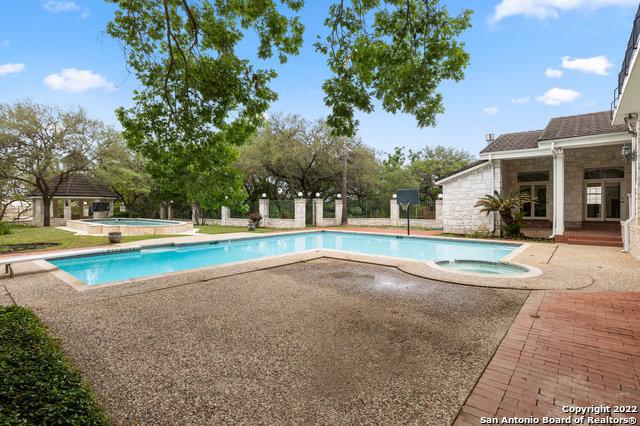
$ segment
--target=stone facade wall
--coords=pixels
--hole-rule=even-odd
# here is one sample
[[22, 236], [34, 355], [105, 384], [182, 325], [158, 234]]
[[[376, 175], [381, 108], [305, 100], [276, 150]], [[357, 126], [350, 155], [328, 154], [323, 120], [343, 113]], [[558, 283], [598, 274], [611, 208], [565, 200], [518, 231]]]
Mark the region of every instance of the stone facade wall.
[[636, 225], [629, 226], [629, 251], [632, 256], [640, 262], [640, 225]]
[[584, 218], [584, 168], [615, 167], [625, 166], [625, 178], [621, 190], [621, 195], [623, 202], [621, 207], [622, 219], [628, 218], [629, 208], [629, 199], [628, 195], [631, 189], [631, 162], [623, 159], [620, 154], [622, 145], [618, 145], [577, 149], [565, 149], [565, 227], [570, 228], [581, 224]]
[[487, 163], [479, 168], [443, 184], [443, 206], [442, 225], [445, 232], [459, 233], [476, 232], [492, 232], [494, 228], [494, 215], [481, 213], [480, 208], [474, 206], [478, 199], [484, 195], [492, 193], [492, 185], [496, 190], [501, 191], [501, 163], [495, 160], [493, 174], [491, 165]]
[[502, 169], [503, 191], [510, 192], [517, 190], [519, 187], [517, 180], [517, 172], [549, 171], [549, 180], [547, 186], [547, 219], [552, 221], [553, 215], [553, 158], [550, 156], [547, 157], [539, 157], [527, 159], [513, 160], [502, 160]]

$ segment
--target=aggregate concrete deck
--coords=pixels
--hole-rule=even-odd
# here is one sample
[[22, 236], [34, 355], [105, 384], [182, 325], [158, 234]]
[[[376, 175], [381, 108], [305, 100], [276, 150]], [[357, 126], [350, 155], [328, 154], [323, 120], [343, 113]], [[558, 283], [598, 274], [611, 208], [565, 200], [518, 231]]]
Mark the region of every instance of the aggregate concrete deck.
[[318, 259], [256, 271], [236, 265], [235, 275], [222, 275], [219, 268], [79, 292], [45, 272], [24, 263], [14, 279], [1, 280], [18, 304], [32, 307], [62, 342], [65, 351], [91, 382], [101, 403], [115, 424], [320, 423], [398, 423], [447, 424], [452, 421], [529, 293], [525, 291], [471, 287], [437, 283], [407, 275], [393, 268], [327, 259]]

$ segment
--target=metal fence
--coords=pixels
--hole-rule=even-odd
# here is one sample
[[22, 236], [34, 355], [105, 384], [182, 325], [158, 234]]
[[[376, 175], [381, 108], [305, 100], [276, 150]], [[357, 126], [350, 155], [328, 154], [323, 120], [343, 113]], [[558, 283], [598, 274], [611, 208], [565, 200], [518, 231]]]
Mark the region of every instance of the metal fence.
[[347, 203], [347, 209], [348, 217], [359, 218], [390, 218], [390, 208], [389, 201], [367, 200], [349, 200]]
[[283, 200], [271, 200], [269, 203], [269, 218], [293, 219], [295, 214], [295, 201], [292, 199], [287, 199]]
[[326, 218], [335, 218], [335, 201], [331, 201], [329, 202], [324, 202], [323, 205], [323, 217]]
[[231, 208], [229, 216], [232, 218], [236, 218], [247, 219], [251, 213], [255, 213], [259, 211], [258, 202], [248, 202], [244, 205], [248, 206], [248, 210], [244, 211], [238, 208]]
[[412, 219], [435, 219], [435, 210], [434, 206], [429, 205], [425, 204], [419, 205], [410, 205], [407, 210], [400, 207], [399, 212], [399, 217], [402, 219], [406, 219], [408, 215]]

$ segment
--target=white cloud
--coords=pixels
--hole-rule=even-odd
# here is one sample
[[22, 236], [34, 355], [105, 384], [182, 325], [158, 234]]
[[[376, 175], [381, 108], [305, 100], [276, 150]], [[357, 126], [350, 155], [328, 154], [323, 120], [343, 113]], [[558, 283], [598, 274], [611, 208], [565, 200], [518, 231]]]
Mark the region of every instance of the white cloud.
[[551, 68], [547, 68], [545, 72], [545, 76], [549, 78], [561, 78], [564, 72], [565, 71], [553, 69]]
[[66, 0], [67, 1], [57, 0], [50, 0], [43, 3], [42, 7], [46, 10], [52, 13], [80, 12], [80, 18], [87, 18], [89, 15], [89, 9], [85, 6], [79, 4], [74, 1]]
[[602, 55], [589, 58], [579, 58], [571, 59], [570, 57], [566, 56], [562, 58], [562, 68], [576, 70], [585, 73], [595, 74], [604, 76], [608, 75], [608, 71], [613, 65], [606, 56]]
[[562, 105], [560, 104], [571, 102], [580, 96], [580, 93], [574, 90], [570, 89], [563, 89], [555, 87], [545, 92], [542, 96], [537, 97], [536, 100], [547, 105]]
[[626, 6], [637, 5], [637, 0], [501, 0], [495, 7], [494, 12], [490, 20], [495, 23], [505, 18], [513, 16], [522, 15], [529, 17], [534, 17], [540, 19], [553, 18], [557, 18], [561, 12], [573, 10], [594, 10], [611, 6]]
[[499, 109], [497, 106], [491, 106], [483, 109], [483, 113], [486, 115], [495, 115], [498, 113]]
[[530, 99], [530, 97], [523, 97], [521, 98], [517, 98], [511, 99], [511, 103], [516, 104], [525, 104], [529, 103]]
[[82, 70], [74, 68], [65, 68], [58, 74], [52, 74], [45, 77], [43, 81], [47, 86], [54, 90], [60, 90], [75, 93], [84, 92], [91, 89], [100, 88], [104, 89], [108, 91], [115, 90], [114, 84], [108, 81], [103, 75], [94, 73], [89, 70]]
[[6, 64], [0, 64], [0, 77], [4, 75], [23, 72], [22, 71], [25, 69], [25, 65], [20, 63], [21, 64], [8, 63]]

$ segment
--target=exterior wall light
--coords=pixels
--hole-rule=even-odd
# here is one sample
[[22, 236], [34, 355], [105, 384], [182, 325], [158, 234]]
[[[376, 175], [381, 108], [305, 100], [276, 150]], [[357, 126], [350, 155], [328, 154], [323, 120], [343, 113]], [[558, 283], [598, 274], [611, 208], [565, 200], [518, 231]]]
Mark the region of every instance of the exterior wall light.
[[633, 150], [632, 149], [631, 145], [627, 143], [622, 147], [621, 152], [621, 156], [627, 160], [631, 159], [632, 161], [636, 161], [637, 159], [637, 152]]
[[638, 115], [634, 113], [632, 113], [623, 118], [625, 119], [624, 120], [627, 125], [629, 130], [632, 134], [636, 134], [636, 126], [638, 119]]

